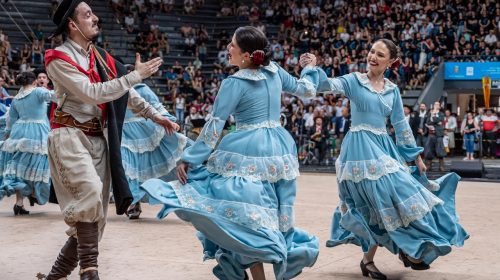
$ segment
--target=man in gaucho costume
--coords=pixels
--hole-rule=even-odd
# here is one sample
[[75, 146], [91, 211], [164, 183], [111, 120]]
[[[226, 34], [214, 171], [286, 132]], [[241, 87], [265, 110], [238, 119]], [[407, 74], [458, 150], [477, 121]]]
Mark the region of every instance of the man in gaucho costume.
[[162, 63], [161, 57], [144, 63], [140, 62], [140, 56], [136, 54], [135, 70], [127, 74], [124, 66], [115, 60], [104, 50], [93, 45], [91, 40], [98, 35], [98, 17], [94, 15], [88, 3], [82, 0], [63, 0], [59, 5], [52, 20], [57, 26], [52, 36], [66, 33], [67, 38], [63, 44], [55, 49], [46, 51], [45, 60], [48, 75], [53, 82], [57, 99], [57, 107], [51, 114], [51, 132], [48, 140], [49, 160], [52, 180], [56, 196], [66, 222], [70, 227], [67, 232], [69, 238], [63, 247], [46, 279], [65, 279], [80, 262], [80, 279], [99, 279], [97, 270], [98, 242], [102, 236], [106, 220], [111, 182], [118, 215], [126, 211], [132, 199], [124, 173], [120, 152], [121, 131], [127, 105], [138, 115], [151, 119], [166, 128], [168, 134], [178, 129], [177, 125], [161, 115], [130, 87], [157, 72]]

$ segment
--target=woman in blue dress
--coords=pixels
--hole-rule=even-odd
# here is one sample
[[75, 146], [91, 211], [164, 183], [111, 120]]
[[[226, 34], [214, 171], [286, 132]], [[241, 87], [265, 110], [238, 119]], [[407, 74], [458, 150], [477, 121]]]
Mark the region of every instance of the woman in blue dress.
[[[168, 135], [163, 127], [158, 125], [151, 121], [141, 117], [137, 117], [132, 111], [127, 110], [123, 127], [121, 150], [123, 164], [129, 186], [134, 198], [133, 204], [129, 208], [127, 214], [130, 219], [138, 219], [141, 212], [140, 202], [150, 202], [149, 198], [146, 194], [144, 190], [140, 189], [140, 185], [149, 179], [158, 178], [165, 178], [171, 170], [175, 168], [180, 157], [187, 143], [187, 137], [178, 133]], [[146, 84], [137, 84], [130, 90], [134, 90], [150, 104], [160, 113], [169, 118], [172, 122], [176, 121], [175, 117], [171, 116], [163, 106], [154, 92]]]
[[[178, 181], [166, 183], [160, 180], [149, 180], [141, 186], [152, 196], [165, 205], [158, 215], [161, 219], [171, 212], [175, 212], [180, 218], [191, 223], [199, 231], [198, 237], [204, 246], [204, 259], [216, 259], [218, 264], [212, 271], [220, 279], [247, 279], [245, 269], [249, 267], [254, 279], [265, 279], [262, 263], [273, 263], [276, 279], [289, 279], [299, 274], [304, 267], [312, 267], [320, 251], [317, 238], [295, 227], [293, 207], [296, 193], [296, 177], [299, 173], [296, 149], [293, 138], [279, 123], [281, 92], [285, 91], [301, 97], [314, 97], [317, 83], [318, 71], [310, 66], [305, 67], [299, 80], [290, 75], [276, 63], [269, 61], [268, 41], [263, 33], [254, 27], [242, 27], [237, 29], [228, 47], [230, 63], [241, 69], [223, 81], [214, 104], [212, 114], [193, 146], [187, 148], [182, 155], [177, 171]], [[229, 114], [235, 115], [236, 131], [225, 136], [214, 150]]]
[[[398, 87], [384, 77], [384, 72], [397, 61], [397, 47], [392, 41], [380, 38], [372, 47], [367, 58], [369, 69], [368, 74], [352, 73], [336, 78], [327, 78], [323, 71], [319, 70], [320, 75], [318, 91], [331, 91], [343, 93], [351, 102], [351, 127], [342, 144], [341, 152], [336, 163], [336, 171], [339, 190], [340, 203], [333, 216], [331, 238], [327, 243], [328, 247], [349, 243], [361, 246], [364, 255], [360, 265], [363, 275], [376, 279], [387, 279], [376, 267], [373, 259], [378, 246], [383, 246], [393, 253], [398, 254], [405, 266], [418, 270], [428, 269], [430, 264], [438, 257], [450, 253], [452, 245], [462, 246], [468, 235], [458, 222], [454, 204], [455, 192], [459, 178], [456, 174], [451, 173], [437, 180], [438, 187], [426, 180], [425, 174], [426, 168], [420, 156], [423, 148], [417, 147], [410, 127], [404, 116], [402, 101]], [[396, 144], [386, 132], [386, 121], [389, 118], [396, 132]], [[419, 175], [412, 176], [405, 162], [416, 162]], [[314, 57], [309, 54], [304, 56], [300, 64], [306, 64]], [[424, 186], [421, 182], [428, 182]]]
[[4, 141], [5, 139], [5, 131], [7, 122], [8, 112], [8, 107], [2, 103], [0, 103], [0, 142]]
[[23, 207], [23, 197], [28, 197], [32, 206], [36, 203], [43, 205], [48, 201], [50, 192], [47, 141], [50, 128], [46, 113], [46, 103], [51, 100], [52, 95], [46, 88], [36, 87], [36, 76], [31, 72], [23, 72], [17, 76], [16, 83], [22, 86], [12, 102], [9, 112], [9, 117], [7, 121], [6, 134], [8, 138], [3, 142], [0, 153], [0, 199], [15, 193], [17, 201], [13, 209], [15, 215], [24, 215], [30, 213]]

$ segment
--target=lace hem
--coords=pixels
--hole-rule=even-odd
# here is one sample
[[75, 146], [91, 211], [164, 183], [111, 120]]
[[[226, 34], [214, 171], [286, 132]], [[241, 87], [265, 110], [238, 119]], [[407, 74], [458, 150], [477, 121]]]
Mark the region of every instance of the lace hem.
[[50, 169], [36, 169], [17, 164], [7, 164], [3, 170], [2, 175], [4, 181], [7, 178], [19, 178], [26, 181], [35, 182], [39, 182], [48, 183], [50, 179]]
[[355, 125], [350, 128], [349, 131], [353, 132], [366, 131], [372, 132], [374, 134], [378, 135], [387, 134], [387, 132], [386, 128], [380, 128], [374, 127], [370, 125], [366, 124], [358, 124], [360, 125]]
[[[202, 196], [189, 184], [182, 185], [179, 181], [174, 181], [169, 183], [176, 194], [182, 207], [207, 213], [218, 216], [240, 225], [256, 230], [262, 227], [276, 231], [280, 230], [280, 218], [278, 209], [267, 208], [257, 205], [242, 202], [222, 200], [218, 200]], [[289, 219], [287, 217], [293, 217], [290, 211], [283, 207], [283, 219]], [[283, 224], [283, 229], [291, 227], [286, 220]]]
[[412, 131], [408, 122], [406, 119], [403, 119], [392, 124], [396, 132], [396, 145], [401, 146], [406, 146], [404, 145], [412, 146], [416, 146], [416, 142], [413, 135]]
[[315, 96], [316, 94], [316, 87], [312, 82], [305, 78], [301, 78], [297, 80], [298, 87], [294, 94], [297, 95], [300, 91], [300, 85], [303, 85], [306, 90], [305, 91], [303, 95], [306, 98], [310, 98]]
[[217, 117], [211, 117], [207, 123], [206, 123], [201, 132], [197, 140], [199, 139], [205, 143], [206, 145], [212, 149], [214, 149], [217, 143], [220, 136], [220, 133], [224, 127], [225, 121]]
[[37, 154], [44, 155], [48, 155], [48, 146], [46, 141], [42, 142], [43, 141], [28, 139], [29, 138], [13, 139], [9, 138], [4, 141], [1, 150], [5, 152], [12, 153], [17, 152]]
[[[407, 227], [412, 222], [421, 219], [430, 212], [435, 205], [441, 204], [445, 203], [440, 199], [433, 195], [426, 189], [422, 189], [421, 191], [401, 202], [396, 204], [392, 207], [379, 210], [366, 206], [355, 208], [371, 226], [377, 226], [381, 229], [385, 229], [387, 231], [394, 231], [402, 227]], [[343, 215], [348, 209], [346, 204], [341, 202], [339, 206]]]
[[385, 155], [377, 159], [357, 161], [353, 161], [341, 162], [339, 158], [336, 163], [336, 169], [337, 179], [339, 183], [345, 180], [349, 180], [357, 183], [365, 179], [372, 180], [376, 180], [382, 177], [391, 173], [394, 173], [400, 170], [409, 171], [408, 167], [403, 165], [398, 161], [388, 156]]
[[206, 167], [209, 172], [218, 174], [225, 177], [242, 177], [252, 181], [268, 181], [272, 183], [276, 182], [282, 179], [287, 180], [292, 180], [299, 176], [299, 166], [297, 158], [295, 155], [289, 154], [281, 156], [265, 157], [252, 157], [226, 151], [218, 150], [210, 155]]
[[154, 131], [148, 138], [136, 139], [132, 140], [128, 139], [122, 139], [121, 147], [129, 150], [134, 153], [142, 153], [154, 151], [160, 144], [165, 135], [165, 131], [163, 127], [155, 125]]
[[169, 174], [172, 169], [176, 167], [178, 161], [181, 157], [184, 149], [187, 143], [187, 137], [183, 136], [178, 138], [179, 140], [177, 148], [174, 152], [169, 160], [158, 165], [151, 165], [147, 166], [147, 169], [141, 170], [131, 165], [127, 162], [123, 160], [123, 165], [125, 172], [126, 177], [132, 180], [137, 180], [141, 183], [153, 178], [160, 178]]
[[270, 120], [259, 123], [253, 124], [237, 123], [236, 126], [236, 130], [250, 130], [262, 128], [274, 128], [282, 126], [280, 121], [272, 120]]

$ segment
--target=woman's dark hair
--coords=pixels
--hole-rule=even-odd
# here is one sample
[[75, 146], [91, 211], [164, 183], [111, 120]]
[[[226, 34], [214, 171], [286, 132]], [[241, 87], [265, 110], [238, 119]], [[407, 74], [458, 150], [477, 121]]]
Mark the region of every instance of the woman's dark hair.
[[30, 85], [37, 79], [36, 75], [32, 72], [31, 71], [27, 71], [21, 73], [16, 76], [15, 82], [17, 85], [24, 86]]
[[377, 42], [382, 42], [388, 48], [391, 60], [392, 59], [396, 59], [392, 65], [391, 64], [391, 68], [396, 69], [400, 64], [399, 54], [399, 50], [397, 46], [392, 40], [383, 38], [376, 41]]
[[236, 30], [234, 34], [235, 38], [237, 44], [243, 52], [249, 52], [252, 58], [252, 62], [254, 66], [258, 66], [262, 65], [265, 66], [269, 65], [271, 58], [272, 54], [269, 43], [264, 33], [258, 29], [249, 25], [244, 27], [240, 27]]
[[380, 42], [384, 43], [389, 50], [391, 60], [398, 57], [398, 48], [394, 42], [388, 39], [387, 39], [383, 38], [385, 39], [380, 39], [375, 42]]

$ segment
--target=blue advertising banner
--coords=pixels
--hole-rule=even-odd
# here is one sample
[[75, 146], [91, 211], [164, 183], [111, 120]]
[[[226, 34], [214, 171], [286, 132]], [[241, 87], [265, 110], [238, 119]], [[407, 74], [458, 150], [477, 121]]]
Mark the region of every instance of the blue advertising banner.
[[489, 76], [492, 80], [496, 79], [500, 79], [500, 62], [445, 62], [445, 80], [481, 80], [483, 76]]

